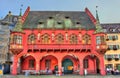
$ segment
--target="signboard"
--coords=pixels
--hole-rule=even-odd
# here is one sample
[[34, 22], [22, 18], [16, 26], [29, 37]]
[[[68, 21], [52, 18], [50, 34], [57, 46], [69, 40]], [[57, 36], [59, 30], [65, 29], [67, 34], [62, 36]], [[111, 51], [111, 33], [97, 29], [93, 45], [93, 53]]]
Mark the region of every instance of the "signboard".
[[3, 75], [2, 65], [0, 65], [0, 75]]
[[0, 75], [3, 75], [3, 71], [1, 69], [0, 71]]

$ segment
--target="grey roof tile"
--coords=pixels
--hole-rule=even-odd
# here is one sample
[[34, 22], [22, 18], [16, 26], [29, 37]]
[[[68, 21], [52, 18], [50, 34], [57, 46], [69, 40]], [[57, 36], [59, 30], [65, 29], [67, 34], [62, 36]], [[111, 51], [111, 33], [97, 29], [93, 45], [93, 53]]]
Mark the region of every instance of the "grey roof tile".
[[120, 33], [120, 23], [108, 23], [104, 24], [101, 24], [102, 28], [105, 29], [106, 29], [107, 33]]
[[[80, 22], [81, 28], [84, 29], [95, 29], [95, 26], [88, 15], [87, 16], [86, 12], [76, 11], [30, 11], [30, 12], [27, 17], [23, 25], [23, 28], [37, 28], [37, 27], [39, 20], [41, 20], [45, 22], [46, 24], [46, 20], [50, 17], [54, 17], [58, 19], [55, 20], [63, 20], [63, 18], [67, 16], [68, 17], [72, 20], [73, 25], [74, 27], [75, 22], [78, 22], [76, 21]], [[73, 26], [72, 28], [74, 28]]]

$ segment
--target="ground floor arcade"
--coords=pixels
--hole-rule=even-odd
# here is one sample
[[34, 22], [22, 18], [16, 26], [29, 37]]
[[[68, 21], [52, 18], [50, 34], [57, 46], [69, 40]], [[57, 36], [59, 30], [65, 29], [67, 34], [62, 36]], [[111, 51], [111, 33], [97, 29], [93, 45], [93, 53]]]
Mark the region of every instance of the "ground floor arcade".
[[51, 53], [53, 52], [48, 53], [42, 52], [44, 53], [40, 53], [34, 52], [36, 53], [22, 53], [18, 55], [14, 55], [14, 61], [12, 67], [12, 74], [17, 75], [15, 74], [22, 73], [28, 71], [32, 73], [47, 74], [53, 74], [57, 72], [59, 75], [66, 74], [77, 74], [84, 75], [87, 70], [87, 74], [95, 74], [99, 73], [99, 74], [103, 75], [107, 74], [105, 73], [104, 60], [104, 56], [96, 54], [86, 53], [70, 53], [66, 52], [60, 53], [58, 52], [54, 53], [56, 52]]

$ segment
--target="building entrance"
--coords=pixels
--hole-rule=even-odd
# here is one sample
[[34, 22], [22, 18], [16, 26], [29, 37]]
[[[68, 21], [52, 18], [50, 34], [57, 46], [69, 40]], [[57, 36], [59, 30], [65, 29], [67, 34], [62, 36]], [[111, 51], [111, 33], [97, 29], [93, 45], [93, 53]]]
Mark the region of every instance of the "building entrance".
[[72, 74], [73, 72], [73, 62], [69, 59], [65, 59], [64, 61], [63, 59], [62, 66], [63, 71], [64, 69], [64, 74]]

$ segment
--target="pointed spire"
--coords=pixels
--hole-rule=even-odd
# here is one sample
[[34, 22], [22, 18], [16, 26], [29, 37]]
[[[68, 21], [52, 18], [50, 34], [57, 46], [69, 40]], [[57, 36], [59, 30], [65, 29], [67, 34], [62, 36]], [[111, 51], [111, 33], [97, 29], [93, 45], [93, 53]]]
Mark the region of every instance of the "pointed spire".
[[20, 12], [19, 16], [22, 16], [22, 10], [23, 4], [21, 4]]
[[19, 16], [22, 16], [22, 9], [20, 7], [20, 12]]
[[99, 33], [103, 32], [103, 30], [100, 24], [99, 18], [98, 15], [98, 11], [97, 10], [98, 6], [96, 6], [96, 29], [95, 33]]
[[19, 15], [18, 20], [16, 24], [14, 29], [12, 30], [18, 32], [22, 32], [23, 31], [22, 28], [22, 17], [20, 16]]
[[[16, 24], [14, 29], [12, 30], [18, 32], [22, 32], [23, 31], [22, 28], [22, 8], [20, 8], [20, 12], [17, 23]], [[23, 6], [22, 4], [21, 7]]]
[[98, 6], [96, 6], [96, 19], [99, 23], [99, 19], [98, 12], [97, 10]]

